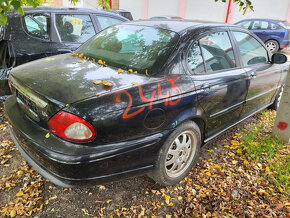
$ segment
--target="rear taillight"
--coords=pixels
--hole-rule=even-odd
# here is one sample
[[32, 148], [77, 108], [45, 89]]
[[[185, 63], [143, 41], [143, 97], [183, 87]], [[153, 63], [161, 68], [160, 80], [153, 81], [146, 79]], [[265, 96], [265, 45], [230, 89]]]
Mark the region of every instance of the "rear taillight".
[[96, 132], [92, 125], [83, 119], [73, 114], [63, 111], [61, 111], [58, 113], [49, 120], [48, 125], [50, 131], [59, 136], [69, 140], [82, 142], [83, 141], [88, 141], [92, 139], [96, 136]]

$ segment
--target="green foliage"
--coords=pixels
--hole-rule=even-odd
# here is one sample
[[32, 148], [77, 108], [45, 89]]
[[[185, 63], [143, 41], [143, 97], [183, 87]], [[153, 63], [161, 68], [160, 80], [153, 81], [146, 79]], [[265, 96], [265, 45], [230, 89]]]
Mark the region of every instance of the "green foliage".
[[248, 130], [241, 133], [241, 137], [240, 150], [244, 153], [250, 158], [263, 165], [265, 169], [266, 177], [277, 186], [279, 190], [290, 194], [289, 192], [290, 188], [290, 159], [289, 146], [279, 139], [271, 135], [271, 131], [274, 121], [276, 113], [272, 111], [266, 111], [262, 111], [261, 122], [253, 126]]
[[[251, 0], [232, 0], [234, 3], [240, 7], [240, 12], [242, 9], [243, 13], [244, 15], [249, 8], [251, 10], [254, 11], [253, 8], [253, 6]], [[213, 0], [216, 2], [220, 1], [226, 3], [226, 0]]]
[[[5, 25], [7, 21], [7, 17], [6, 16], [7, 12], [11, 10], [11, 9], [15, 9], [16, 11], [22, 15], [24, 14], [23, 6], [31, 6], [35, 8], [35, 7], [40, 6], [43, 4], [43, 0], [0, 0], [0, 25], [3, 26]], [[97, 0], [97, 1], [99, 5], [104, 7], [108, 12], [109, 9], [110, 11], [109, 0]], [[70, 2], [74, 4], [80, 0], [70, 0]]]

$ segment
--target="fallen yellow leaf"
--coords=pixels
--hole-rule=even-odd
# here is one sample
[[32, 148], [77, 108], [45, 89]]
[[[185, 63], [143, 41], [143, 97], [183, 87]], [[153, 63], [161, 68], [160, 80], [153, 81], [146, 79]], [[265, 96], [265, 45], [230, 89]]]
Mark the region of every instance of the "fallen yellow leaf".
[[132, 73], [133, 71], [133, 69], [129, 69], [128, 72]]
[[213, 152], [213, 150], [206, 150], [209, 152]]
[[49, 138], [50, 137], [50, 133], [47, 133], [45, 136], [45, 138]]
[[104, 87], [105, 86], [112, 87], [114, 85], [112, 83], [108, 82], [103, 82]]
[[250, 163], [246, 160], [245, 159], [243, 163], [246, 165], [248, 165]]
[[54, 212], [56, 210], [53, 208], [52, 207], [51, 212]]
[[139, 83], [135, 82], [132, 82], [132, 85], [137, 85]]
[[164, 195], [166, 204], [169, 204], [169, 200], [172, 198], [168, 195]]
[[79, 58], [83, 58], [84, 57], [84, 53], [80, 53], [82, 54], [79, 54]]
[[83, 61], [82, 60], [78, 60], [78, 63], [83, 63]]
[[16, 196], [20, 197], [23, 196], [24, 192], [23, 194], [23, 191], [21, 191], [17, 193]]
[[123, 69], [119, 68], [118, 71], [118, 73], [123, 73], [125, 71]]
[[96, 84], [97, 85], [102, 83], [102, 80], [93, 80], [94, 84]]
[[17, 173], [17, 176], [20, 177], [23, 175], [23, 171], [21, 170], [20, 169]]
[[10, 212], [10, 217], [15, 217], [16, 216], [16, 212], [17, 211], [13, 210]]
[[178, 196], [178, 200], [182, 201], [180, 200], [184, 199], [180, 196]]
[[149, 76], [147, 68], [145, 71], [145, 75], [148, 76]]
[[112, 200], [110, 199], [105, 201], [107, 202], [105, 203], [109, 204]]
[[135, 74], [138, 74], [138, 71], [134, 71]]

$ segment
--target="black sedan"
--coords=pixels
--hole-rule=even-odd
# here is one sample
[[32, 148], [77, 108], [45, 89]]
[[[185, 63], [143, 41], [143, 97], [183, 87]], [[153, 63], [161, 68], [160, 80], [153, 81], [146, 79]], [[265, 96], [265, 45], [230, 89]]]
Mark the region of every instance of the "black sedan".
[[172, 20], [148, 20], [120, 24], [108, 28], [86, 42], [76, 52], [46, 58], [28, 63], [15, 68], [10, 72], [9, 83], [13, 95], [6, 100], [5, 109], [11, 128], [11, 135], [19, 150], [29, 163], [33, 166], [45, 177], [55, 184], [67, 187], [91, 183], [109, 181], [124, 177], [146, 173], [161, 185], [174, 185], [185, 177], [194, 165], [199, 155], [200, 146], [255, 113], [270, 106], [276, 109], [288, 67], [285, 63], [287, 59], [283, 54], [270, 54], [260, 40], [248, 30], [232, 25]]
[[68, 8], [44, 7], [40, 7], [36, 8], [24, 8], [24, 17], [15, 11], [7, 13], [8, 21], [5, 27], [0, 27], [0, 96], [10, 93], [7, 82], [7, 76], [9, 73], [11, 67], [17, 66], [27, 62], [45, 57], [64, 53], [68, 53], [78, 48], [83, 43], [100, 31], [110, 26], [122, 22], [129, 20], [117, 14], [108, 12], [88, 9]]

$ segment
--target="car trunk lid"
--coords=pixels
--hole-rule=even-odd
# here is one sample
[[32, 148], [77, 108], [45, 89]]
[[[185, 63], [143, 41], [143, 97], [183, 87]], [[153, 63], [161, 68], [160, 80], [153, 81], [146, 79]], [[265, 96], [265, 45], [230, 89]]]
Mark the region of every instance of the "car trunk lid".
[[[139, 84], [144, 83], [148, 78], [148, 77], [131, 73], [118, 73], [118, 69], [108, 67], [104, 67], [96, 63], [75, 57], [71, 56], [71, 54], [64, 54], [34, 61], [17, 67], [12, 70], [9, 79], [13, 89], [13, 93], [28, 115], [38, 122], [42, 119], [46, 121], [55, 113], [68, 104], [71, 104], [92, 97], [107, 94], [131, 86], [135, 82]], [[101, 83], [97, 85], [93, 81], [103, 81], [111, 83], [113, 87], [106, 86]]]

